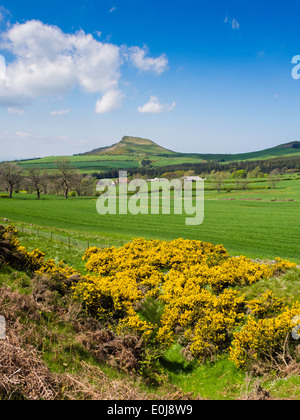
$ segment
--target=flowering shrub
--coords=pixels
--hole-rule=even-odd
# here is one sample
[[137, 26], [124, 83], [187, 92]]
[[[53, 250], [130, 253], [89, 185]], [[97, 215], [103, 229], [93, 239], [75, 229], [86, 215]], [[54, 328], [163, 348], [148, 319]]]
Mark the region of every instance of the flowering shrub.
[[274, 362], [283, 363], [282, 356], [285, 351], [285, 347], [288, 343], [290, 348], [295, 346], [297, 342], [291, 339], [291, 332], [296, 323], [292, 321], [294, 317], [299, 316], [300, 312], [300, 303], [296, 302], [291, 308], [287, 307], [276, 317], [256, 320], [254, 317], [249, 317], [247, 324], [243, 327], [241, 331], [234, 333], [234, 337], [230, 351], [230, 359], [233, 360], [237, 367], [244, 369], [250, 369], [253, 364], [258, 361], [263, 361], [270, 364]]
[[126, 315], [134, 303], [142, 299], [143, 295], [140, 290], [139, 292], [136, 277], [127, 272], [122, 272], [120, 273], [116, 273], [114, 277], [108, 276], [100, 278], [96, 276], [87, 276], [87, 278], [76, 286], [74, 290], [74, 297], [80, 299], [88, 308], [92, 314], [102, 318], [113, 317], [117, 319]]
[[273, 273], [274, 275], [283, 273], [288, 269], [296, 267], [296, 264], [291, 262], [287, 260], [283, 260], [277, 257], [275, 260], [276, 263], [275, 264], [273, 267]]
[[180, 299], [176, 298], [169, 301], [162, 319], [162, 323], [166, 331], [176, 331], [176, 327], [180, 325], [179, 333], [182, 343], [186, 344], [193, 355], [199, 358], [207, 358], [228, 349], [231, 339], [230, 339], [233, 329], [243, 321], [244, 317], [243, 311], [245, 300], [244, 295], [239, 296], [237, 291], [227, 290], [217, 296], [213, 294], [206, 289], [202, 289], [194, 294], [191, 289], [183, 293]]
[[275, 296], [272, 291], [268, 290], [259, 298], [248, 301], [246, 306], [250, 309], [252, 315], [258, 318], [261, 318], [276, 314], [278, 312], [283, 308], [284, 304], [284, 299], [282, 298], [280, 299]]
[[131, 306], [127, 312], [127, 316], [121, 320], [117, 328], [117, 332], [120, 334], [129, 330], [141, 336], [147, 344], [152, 337], [154, 332], [155, 326], [148, 322], [141, 319]]
[[20, 243], [17, 230], [11, 225], [7, 227], [2, 229], [2, 237], [8, 242], [11, 249], [14, 255], [13, 262], [17, 262], [18, 266], [17, 268], [28, 270], [37, 274], [46, 274], [53, 275], [58, 274], [65, 278], [69, 277], [76, 273], [76, 270], [64, 264], [61, 260], [57, 265], [53, 259], [45, 260], [45, 254], [38, 249], [33, 250], [32, 252], [28, 252]]
[[[153, 345], [167, 348], [177, 339], [187, 347], [194, 357], [204, 359], [229, 350], [233, 337], [233, 333], [237, 328], [241, 328], [247, 317], [246, 313], [250, 310], [253, 316], [262, 316], [267, 313], [274, 313], [282, 308], [281, 300], [268, 293], [258, 300], [246, 301], [245, 297], [231, 287], [251, 284], [295, 266], [295, 264], [277, 259], [275, 264], [271, 265], [254, 262], [243, 256], [237, 257], [230, 257], [222, 245], [215, 246], [201, 241], [179, 239], [172, 241], [147, 240], [140, 238], [133, 241], [120, 248], [113, 247], [105, 249], [90, 248], [83, 257], [86, 262], [86, 269], [91, 273], [74, 287], [74, 297], [82, 301], [91, 313], [114, 324], [118, 323], [118, 331], [129, 331], [137, 333]], [[143, 305], [151, 298], [164, 305], [160, 320], [143, 318]]]
[[37, 274], [47, 274], [54, 275], [58, 274], [63, 276], [63, 277], [67, 278], [75, 274], [77, 274], [76, 270], [73, 268], [68, 266], [61, 261], [58, 263], [54, 263], [56, 262], [52, 259], [48, 259], [48, 260], [42, 262], [42, 263], [39, 269], [34, 271]]
[[[133, 333], [141, 337], [143, 341], [156, 349], [165, 349], [178, 340], [194, 357], [204, 360], [225, 352], [230, 352], [230, 358], [239, 368], [246, 369], [258, 360], [276, 360], [293, 327], [292, 317], [300, 314], [300, 302], [296, 303], [292, 308], [284, 307], [283, 299], [278, 299], [271, 291], [267, 291], [261, 297], [247, 301], [244, 295], [232, 288], [248, 285], [284, 272], [296, 265], [285, 260], [276, 259], [274, 264], [263, 264], [252, 261], [243, 256], [237, 257], [230, 257], [223, 246], [192, 240], [177, 239], [172, 241], [147, 240], [139, 238], [119, 248], [113, 247], [105, 249], [90, 248], [83, 256], [88, 274], [72, 285], [73, 297], [81, 302], [90, 313], [115, 329], [119, 333]], [[29, 252], [21, 246], [14, 227], [0, 228], [0, 237], [17, 257], [18, 264], [38, 274], [47, 274], [63, 281], [78, 273], [72, 268], [61, 262], [57, 264], [53, 259], [46, 260], [44, 254], [39, 249]], [[5, 262], [5, 252], [1, 253], [0, 241], [0, 260]]]

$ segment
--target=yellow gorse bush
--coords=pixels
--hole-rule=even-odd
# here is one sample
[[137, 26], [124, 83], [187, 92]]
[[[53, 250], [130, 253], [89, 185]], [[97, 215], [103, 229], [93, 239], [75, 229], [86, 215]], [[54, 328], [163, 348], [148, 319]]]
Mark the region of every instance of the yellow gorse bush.
[[281, 299], [276, 297], [271, 290], [267, 290], [260, 298], [248, 301], [246, 306], [250, 309], [252, 315], [259, 318], [267, 317], [269, 315], [275, 314], [283, 308], [284, 304], [284, 300], [282, 297]]
[[[91, 273], [74, 287], [74, 297], [82, 301], [92, 313], [106, 320], [111, 317], [111, 323], [118, 323], [118, 331], [130, 331], [138, 333], [146, 340], [151, 340], [152, 344], [166, 348], [179, 339], [196, 358], [206, 358], [228, 350], [231, 344], [234, 331], [245, 323], [248, 316], [247, 311], [251, 310], [254, 316], [281, 309], [281, 301], [268, 294], [257, 301], [246, 301], [245, 297], [231, 287], [252, 284], [264, 278], [269, 278], [296, 265], [279, 259], [273, 265], [254, 262], [244, 256], [230, 257], [222, 245], [215, 246], [201, 241], [178, 239], [171, 241], [147, 240], [140, 238], [133, 241], [120, 248], [113, 247], [105, 249], [90, 248], [83, 257], [86, 262], [86, 269]], [[154, 322], [143, 316], [143, 306], [145, 301], [150, 299], [164, 307], [159, 322]]]
[[291, 332], [297, 322], [293, 321], [294, 317], [298, 317], [300, 313], [300, 303], [296, 302], [292, 307], [285, 307], [283, 311], [277, 316], [273, 318], [257, 319], [250, 317], [246, 325], [238, 332], [234, 333], [234, 338], [230, 350], [230, 359], [233, 360], [237, 367], [244, 369], [250, 368], [255, 362], [260, 361], [283, 363], [282, 355], [286, 352], [285, 347], [287, 343], [291, 343]]
[[21, 256], [22, 265], [23, 266], [19, 268], [27, 269], [38, 274], [48, 274], [52, 275], [59, 274], [67, 278], [76, 273], [76, 270], [68, 266], [61, 261], [58, 264], [52, 259], [45, 260], [45, 254], [38, 249], [33, 250], [32, 252], [28, 252], [20, 243], [17, 230], [11, 225], [10, 225], [4, 229], [3, 237], [8, 240], [10, 244], [13, 248], [17, 254]]
[[[262, 264], [243, 257], [230, 257], [223, 246], [192, 240], [177, 239], [172, 241], [147, 240], [139, 238], [119, 248], [113, 247], [105, 249], [90, 248], [83, 256], [88, 274], [72, 286], [73, 297], [81, 302], [90, 313], [108, 323], [119, 333], [133, 332], [139, 335], [148, 343], [159, 348], [165, 349], [175, 341], [180, 341], [195, 358], [206, 359], [224, 352], [230, 352], [230, 358], [240, 368], [245, 369], [258, 360], [275, 359], [283, 346], [294, 325], [291, 318], [300, 314], [300, 303], [298, 302], [291, 308], [284, 306], [283, 299], [278, 299], [271, 291], [267, 291], [261, 297], [247, 301], [245, 296], [233, 288], [237, 286], [250, 285], [264, 278], [269, 278], [296, 266], [294, 263], [277, 258], [274, 264]], [[14, 228], [10, 225], [2, 234], [19, 256], [25, 268], [40, 274], [46, 274], [64, 279], [76, 274], [75, 270], [62, 262], [57, 263], [52, 259], [45, 260], [45, 255], [39, 249], [29, 252], [21, 246]], [[147, 310], [147, 302], [153, 305]], [[157, 317], [156, 309], [161, 311]]]

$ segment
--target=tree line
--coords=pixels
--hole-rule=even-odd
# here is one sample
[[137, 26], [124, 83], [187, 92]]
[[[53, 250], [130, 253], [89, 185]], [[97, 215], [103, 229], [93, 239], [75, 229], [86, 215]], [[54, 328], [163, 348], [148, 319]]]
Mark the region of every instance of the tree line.
[[63, 194], [66, 200], [68, 199], [70, 192], [73, 191], [79, 196], [86, 196], [93, 195], [95, 191], [95, 178], [90, 175], [80, 173], [80, 172], [71, 168], [71, 163], [65, 160], [56, 162], [56, 172], [51, 174], [41, 168], [35, 167], [30, 167], [26, 173], [16, 164], [7, 162], [0, 165], [0, 190], [7, 192], [9, 198], [12, 198], [13, 192], [17, 190], [24, 190], [31, 193], [35, 192], [39, 200], [42, 194]]
[[[293, 157], [285, 157], [266, 160], [241, 161], [235, 162], [231, 162], [205, 161], [197, 163], [187, 163], [157, 167], [147, 166], [149, 167], [131, 168], [125, 169], [130, 177], [139, 174], [148, 178], [161, 177], [164, 173], [180, 171], [193, 171], [198, 174], [208, 174], [226, 171], [226, 172], [231, 173], [242, 170], [244, 170], [248, 173], [255, 170], [258, 166], [263, 174], [271, 174], [272, 171], [277, 170], [279, 173], [296, 172], [300, 171], [300, 156]], [[112, 169], [105, 172], [97, 173], [99, 172], [95, 172], [91, 175], [97, 179], [117, 178], [119, 175], [119, 169]]]
[[[300, 157], [293, 157], [289, 158], [278, 158], [265, 161], [245, 161], [224, 163], [215, 161], [210, 161], [198, 163], [187, 163], [154, 168], [152, 167], [144, 167], [127, 169], [128, 178], [149, 178], [160, 177], [169, 179], [180, 178], [184, 175], [192, 175], [197, 174], [209, 180], [214, 183], [214, 188], [220, 192], [227, 180], [231, 178], [235, 180], [236, 189], [247, 189], [251, 178], [267, 178], [269, 183], [270, 187], [275, 188], [281, 174], [300, 171]], [[36, 167], [30, 167], [26, 173], [16, 164], [7, 162], [0, 165], [0, 190], [8, 192], [9, 198], [12, 198], [13, 191], [22, 189], [28, 192], [35, 192], [39, 200], [42, 194], [63, 194], [67, 200], [71, 191], [80, 196], [88, 196], [95, 195], [95, 188], [97, 180], [102, 179], [118, 179], [120, 169], [112, 169], [105, 172], [95, 172], [90, 175], [86, 174], [82, 174], [77, 170], [73, 169], [70, 161], [64, 160], [60, 160], [55, 163], [56, 167], [56, 171], [51, 174], [40, 168]]]

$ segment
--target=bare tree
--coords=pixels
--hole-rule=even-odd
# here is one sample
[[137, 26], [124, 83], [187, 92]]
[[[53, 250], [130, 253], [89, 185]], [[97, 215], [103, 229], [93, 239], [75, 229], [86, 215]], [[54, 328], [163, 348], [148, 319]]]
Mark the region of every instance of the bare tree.
[[246, 190], [248, 188], [250, 181], [248, 179], [244, 178], [236, 178], [235, 181], [235, 188], [238, 189]]
[[67, 160], [56, 161], [56, 166], [58, 170], [58, 181], [64, 193], [65, 200], [66, 199], [68, 199], [68, 194], [70, 190], [72, 187], [74, 180], [74, 172], [71, 167], [71, 162]]
[[228, 173], [223, 171], [224, 172], [219, 172], [214, 174], [213, 177], [214, 182], [215, 186], [219, 193], [220, 193], [221, 189], [225, 182], [228, 177]]
[[36, 191], [37, 195], [37, 199], [40, 199], [40, 195], [43, 187], [42, 183], [43, 179], [43, 174], [40, 168], [36, 168], [32, 167], [28, 169], [28, 178], [30, 182], [31, 187]]
[[9, 194], [9, 198], [12, 198], [13, 191], [15, 187], [16, 186], [20, 183], [21, 179], [22, 169], [17, 165], [13, 163], [5, 163], [0, 166], [0, 178], [2, 182], [3, 185], [8, 192]]
[[247, 190], [249, 186], [250, 181], [247, 179], [241, 179], [240, 181], [240, 185], [242, 190]]
[[275, 189], [277, 184], [280, 180], [280, 174], [278, 169], [273, 169], [275, 170], [272, 170], [268, 177], [268, 182], [270, 186], [274, 189]]
[[74, 172], [72, 176], [72, 186], [77, 193], [79, 197], [80, 196], [82, 195], [82, 184], [83, 176], [78, 172]]
[[43, 171], [40, 182], [43, 194], [47, 195], [49, 187], [51, 181], [49, 175], [46, 171]]
[[59, 174], [55, 174], [55, 175], [52, 174], [49, 180], [49, 185], [50, 194], [55, 194], [58, 196], [59, 194], [62, 190], [60, 176]]

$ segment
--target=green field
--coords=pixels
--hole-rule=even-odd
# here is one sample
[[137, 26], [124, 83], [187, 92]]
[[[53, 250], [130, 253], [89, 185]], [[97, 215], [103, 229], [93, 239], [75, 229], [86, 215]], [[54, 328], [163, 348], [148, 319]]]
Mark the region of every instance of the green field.
[[[119, 169], [121, 166], [123, 169], [134, 168], [138, 167], [139, 165], [138, 159], [134, 158], [131, 156], [118, 156], [111, 160], [106, 156], [73, 156], [68, 158], [72, 168], [77, 169], [81, 172], [87, 173], [91, 173], [97, 171], [105, 171], [109, 169]], [[67, 159], [63, 156], [56, 156], [54, 157], [49, 157], [27, 161], [21, 162], [17, 162], [25, 171], [32, 167], [44, 169], [48, 171], [55, 170], [57, 169], [56, 164], [57, 161]]]
[[[137, 168], [141, 167], [142, 156], [130, 155], [115, 156], [111, 157], [104, 155], [97, 156], [72, 156], [68, 157], [64, 156], [60, 156], [48, 157], [26, 161], [17, 162], [25, 171], [32, 167], [44, 169], [48, 171], [56, 170], [56, 161], [67, 159], [71, 163], [71, 167], [78, 170], [83, 173], [89, 173], [105, 171], [112, 169], [124, 169]], [[163, 167], [169, 165], [177, 165], [187, 163], [198, 163], [204, 160], [200, 157], [178, 156], [167, 157], [165, 156], [151, 156], [151, 164], [155, 167]]]
[[57, 169], [55, 162], [62, 159], [67, 159], [71, 162], [71, 166], [83, 173], [89, 173], [105, 171], [112, 169], [129, 169], [142, 167], [141, 162], [144, 159], [151, 160], [151, 167], [161, 167], [173, 165], [188, 164], [193, 164], [205, 161], [230, 162], [236, 161], [266, 160], [274, 158], [293, 157], [300, 156], [299, 142], [294, 142], [279, 146], [253, 152], [233, 154], [187, 153], [179, 153], [168, 150], [149, 140], [136, 137], [124, 137], [120, 142], [110, 147], [95, 149], [95, 150], [84, 154], [72, 156], [53, 156], [16, 162], [26, 171], [31, 167], [41, 168], [49, 171]]
[[[196, 239], [217, 244], [223, 244], [232, 255], [245, 255], [252, 258], [264, 258], [273, 259], [277, 257], [285, 258], [300, 263], [299, 247], [300, 225], [298, 218], [300, 211], [300, 179], [296, 178], [279, 182], [277, 189], [261, 189], [264, 183], [254, 182], [250, 188], [261, 188], [242, 191], [223, 192], [205, 191], [205, 213], [204, 222], [198, 226], [186, 226], [185, 221], [186, 215], [151, 215], [98, 215], [96, 208], [97, 198], [71, 197], [67, 200], [54, 196], [42, 196], [42, 200], [36, 200], [34, 195], [26, 194], [15, 194], [13, 200], [1, 199], [0, 204], [0, 218], [6, 217], [14, 222], [29, 224], [46, 229], [65, 233], [75, 237], [90, 238], [98, 243], [109, 244], [120, 244], [137, 237], [154, 238], [168, 240], [180, 237], [191, 239]], [[206, 186], [211, 186], [207, 181]]]

